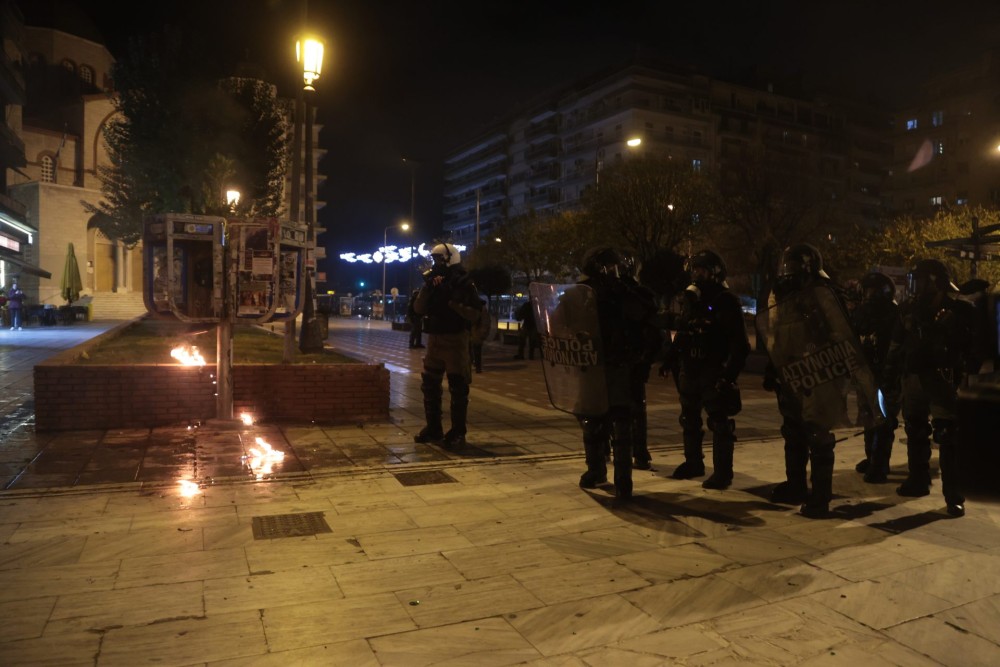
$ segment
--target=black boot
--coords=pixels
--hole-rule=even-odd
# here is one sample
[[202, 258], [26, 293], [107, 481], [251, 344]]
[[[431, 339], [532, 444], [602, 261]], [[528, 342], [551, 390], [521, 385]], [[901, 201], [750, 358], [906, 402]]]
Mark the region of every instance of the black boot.
[[824, 518], [829, 516], [829, 505], [832, 498], [832, 480], [834, 464], [834, 451], [835, 439], [832, 433], [821, 433], [814, 434], [810, 449], [811, 483], [812, 489], [800, 511], [801, 515], [811, 518]]
[[446, 449], [453, 450], [463, 449], [466, 445], [467, 419], [469, 388], [469, 384], [463, 375], [456, 374], [449, 374], [448, 379], [450, 396], [451, 428], [444, 437], [443, 445]]
[[636, 411], [633, 416], [633, 428], [632, 432], [633, 442], [633, 448], [634, 468], [642, 470], [651, 470], [651, 455], [648, 449], [648, 431], [647, 416], [645, 400], [643, 399], [641, 406]]
[[633, 490], [632, 473], [632, 422], [631, 415], [623, 414], [613, 422], [614, 441], [614, 482], [616, 499], [620, 501], [627, 501], [631, 499]]
[[709, 415], [709, 425], [713, 433], [713, 474], [702, 483], [703, 488], [724, 490], [731, 485], [733, 477], [733, 458], [735, 439], [735, 421], [723, 415]]
[[775, 486], [770, 495], [771, 502], [797, 505], [805, 502], [808, 494], [807, 477], [806, 475], [809, 457], [808, 445], [805, 440], [801, 425], [793, 425], [786, 422], [782, 426], [782, 434], [785, 440], [784, 450], [786, 481]]
[[682, 405], [682, 412], [679, 419], [682, 429], [685, 461], [678, 466], [671, 474], [672, 479], [690, 479], [703, 476], [705, 472], [703, 457], [703, 442], [704, 432], [701, 427], [700, 406], [696, 411], [692, 409], [685, 409]]
[[594, 488], [607, 482], [607, 466], [605, 458], [605, 448], [608, 441], [608, 428], [603, 418], [581, 418], [580, 422], [583, 430], [583, 439], [587, 471], [581, 476], [579, 484], [581, 488]]
[[424, 373], [422, 377], [421, 389], [423, 397], [426, 425], [413, 439], [417, 443], [438, 442], [444, 438], [442, 423], [442, 396], [443, 392], [442, 385], [443, 378], [439, 375]]

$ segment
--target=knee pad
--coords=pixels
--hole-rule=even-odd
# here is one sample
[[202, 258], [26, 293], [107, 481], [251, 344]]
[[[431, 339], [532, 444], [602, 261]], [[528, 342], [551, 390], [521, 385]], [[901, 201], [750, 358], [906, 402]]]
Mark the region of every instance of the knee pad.
[[709, 415], [707, 422], [708, 428], [716, 435], [727, 436], [735, 433], [735, 420], [721, 415]]
[[933, 442], [940, 445], [953, 445], [957, 442], [958, 434], [958, 424], [954, 420], [946, 419], [932, 419]]
[[421, 388], [424, 392], [429, 391], [440, 392], [442, 387], [443, 378], [443, 374], [425, 371], [425, 372], [421, 374]]
[[932, 429], [930, 425], [925, 419], [917, 420], [906, 420], [904, 416], [904, 431], [908, 437], [908, 441], [913, 443], [929, 441], [932, 433]]
[[448, 374], [447, 377], [448, 378], [449, 390], [454, 397], [467, 397], [469, 393], [469, 384], [463, 375], [459, 374]]
[[700, 431], [702, 427], [702, 420], [700, 414], [700, 409], [698, 412], [682, 409], [679, 419], [679, 423], [683, 430], [688, 431]]
[[610, 434], [610, 429], [608, 421], [604, 418], [593, 418], [587, 417], [579, 419], [583, 432], [583, 437], [584, 443], [601, 443], [606, 442]]

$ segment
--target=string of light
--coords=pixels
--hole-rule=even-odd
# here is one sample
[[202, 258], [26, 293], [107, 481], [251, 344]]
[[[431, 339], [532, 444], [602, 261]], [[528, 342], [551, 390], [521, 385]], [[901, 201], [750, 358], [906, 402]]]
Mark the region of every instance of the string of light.
[[[404, 263], [418, 258], [427, 260], [430, 256], [430, 249], [425, 243], [418, 246], [401, 247], [393, 245], [381, 246], [375, 252], [359, 254], [355, 252], [340, 253], [339, 258], [350, 263], [376, 264], [397, 262]], [[464, 252], [467, 247], [463, 245], [454, 245], [460, 252]]]

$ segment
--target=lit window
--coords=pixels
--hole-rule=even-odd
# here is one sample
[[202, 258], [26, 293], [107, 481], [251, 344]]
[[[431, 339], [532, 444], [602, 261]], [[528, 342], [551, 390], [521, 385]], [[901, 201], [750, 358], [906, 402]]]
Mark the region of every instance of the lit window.
[[64, 59], [61, 64], [64, 68], [70, 72], [76, 73], [76, 67], [74, 63], [68, 59]]
[[46, 155], [41, 157], [41, 181], [44, 182], [51, 183], [55, 181], [54, 159], [50, 156]]
[[81, 79], [85, 82], [89, 84], [94, 83], [94, 70], [88, 66], [84, 65], [80, 67], [79, 75]]
[[968, 199], [966, 198], [957, 198], [956, 201], [956, 205], [963, 206], [968, 204]]
[[943, 125], [944, 121], [944, 112], [940, 110], [932, 112], [931, 122], [933, 127], [939, 127]]
[[695, 173], [700, 173], [702, 168], [702, 160], [698, 159], [692, 159], [692, 168]]
[[943, 205], [943, 200], [942, 196], [933, 196], [935, 197], [931, 197], [930, 202], [932, 206], [939, 206]]
[[914, 118], [915, 119], [910, 119], [906, 121], [906, 128], [908, 131], [917, 129], [918, 125], [918, 121]]

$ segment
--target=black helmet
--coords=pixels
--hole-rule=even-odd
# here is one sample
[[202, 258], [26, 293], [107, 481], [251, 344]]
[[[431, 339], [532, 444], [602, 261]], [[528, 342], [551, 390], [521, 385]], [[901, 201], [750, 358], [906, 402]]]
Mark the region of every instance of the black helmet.
[[910, 295], [916, 295], [922, 288], [922, 279], [928, 279], [939, 291], [950, 292], [959, 292], [958, 287], [952, 282], [948, 268], [941, 261], [934, 259], [925, 259], [917, 261], [907, 275], [907, 290]]
[[727, 269], [724, 261], [721, 256], [714, 252], [706, 249], [699, 252], [692, 256], [688, 261], [689, 271], [695, 268], [701, 268], [706, 270], [709, 274], [712, 280], [721, 284], [727, 278]]
[[787, 247], [783, 253], [779, 270], [779, 276], [784, 277], [788, 276], [803, 275], [816, 276], [829, 279], [829, 275], [823, 270], [823, 263], [821, 253], [814, 245], [803, 243]]
[[866, 299], [876, 296], [880, 296], [892, 300], [895, 296], [895, 283], [886, 274], [876, 271], [872, 271], [864, 276], [860, 283], [862, 291], [862, 296]]
[[591, 249], [586, 255], [583, 261], [583, 272], [590, 277], [594, 277], [600, 274], [611, 275], [616, 278], [621, 276], [625, 269], [625, 261], [623, 256], [617, 249], [605, 246]]

